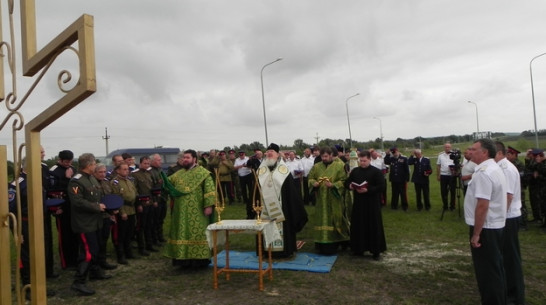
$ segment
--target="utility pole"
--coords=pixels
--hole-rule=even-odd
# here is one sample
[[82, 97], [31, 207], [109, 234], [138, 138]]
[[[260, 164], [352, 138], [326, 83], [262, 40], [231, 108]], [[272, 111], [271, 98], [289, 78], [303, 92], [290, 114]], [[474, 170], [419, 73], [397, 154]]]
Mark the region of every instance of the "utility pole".
[[107, 127], [105, 127], [105, 136], [102, 137], [103, 140], [105, 140], [106, 150], [106, 155], [104, 156], [107, 156], [109, 152], [108, 143], [109, 138], [110, 140], [110, 136], [109, 136], [107, 131]]
[[317, 132], [316, 134], [316, 138], [315, 136], [316, 142], [317, 146], [319, 142], [319, 137]]

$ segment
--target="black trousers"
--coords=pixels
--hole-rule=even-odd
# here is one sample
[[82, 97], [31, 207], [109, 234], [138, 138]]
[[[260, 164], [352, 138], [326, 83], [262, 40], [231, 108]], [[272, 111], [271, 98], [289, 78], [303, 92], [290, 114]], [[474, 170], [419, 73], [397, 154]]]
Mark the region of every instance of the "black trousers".
[[455, 207], [456, 177], [452, 176], [445, 175], [441, 175], [440, 180], [441, 196], [443, 204], [443, 208], [446, 209], [448, 208], [448, 193], [449, 195], [449, 207], [452, 209], [456, 208]]
[[122, 220], [120, 214], [116, 214], [117, 225], [117, 229], [116, 240], [113, 241], [119, 254], [123, 254], [126, 256], [132, 256], [131, 245], [131, 240], [134, 235], [135, 223], [135, 215], [128, 215], [127, 220]]
[[99, 240], [98, 236], [100, 231], [91, 232], [81, 233], [77, 234], [78, 242], [79, 246], [78, 265], [77, 270], [75, 276], [75, 282], [84, 284], [87, 280], [87, 276], [90, 270], [97, 269], [98, 267]]
[[67, 268], [76, 267], [78, 262], [78, 236], [74, 233], [72, 229], [71, 222], [70, 209], [63, 206], [63, 213], [57, 216], [57, 226], [58, 234], [59, 252], [61, 263], [63, 269]]
[[103, 226], [101, 230], [99, 230], [98, 234], [97, 234], [99, 246], [98, 258], [98, 262], [106, 262], [107, 250], [107, 244], [111, 231], [112, 225], [112, 221], [109, 217], [105, 217], [104, 219], [103, 217]]
[[520, 217], [516, 217], [514, 218], [507, 218], [504, 231], [503, 259], [506, 276], [508, 301], [514, 304], [525, 304], [524, 291], [524, 280], [521, 262], [521, 257], [519, 241], [519, 229]]
[[391, 180], [392, 199], [391, 197], [391, 208], [393, 209], [397, 209], [398, 207], [398, 201], [400, 197], [402, 205], [403, 210], [407, 210], [408, 209], [407, 188], [407, 182], [392, 182]]
[[[504, 229], [487, 229], [485, 228], [481, 230], [480, 239], [481, 247], [477, 248], [470, 246], [475, 273], [482, 304], [506, 304], [506, 282], [502, 251], [503, 247]], [[469, 241], [472, 236], [474, 227], [470, 225], [469, 230]]]
[[417, 206], [418, 210], [422, 210], [423, 206], [423, 202], [424, 200], [424, 205], [426, 210], [430, 210], [431, 207], [430, 202], [430, 190], [429, 183], [414, 183], [414, 184], [416, 195]]

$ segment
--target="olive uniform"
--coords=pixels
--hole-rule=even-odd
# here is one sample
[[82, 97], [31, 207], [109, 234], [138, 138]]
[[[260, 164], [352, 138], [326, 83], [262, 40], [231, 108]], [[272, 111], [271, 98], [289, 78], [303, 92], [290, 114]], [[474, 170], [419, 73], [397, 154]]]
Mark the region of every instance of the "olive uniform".
[[103, 195], [100, 185], [94, 176], [83, 172], [75, 175], [70, 181], [68, 185], [68, 194], [71, 204], [71, 224], [73, 232], [77, 233], [79, 248], [78, 264], [72, 288], [86, 294], [94, 294], [93, 290], [85, 286], [89, 272], [91, 278], [104, 279], [111, 277], [105, 275], [100, 267], [98, 262], [99, 244], [99, 238], [98, 236], [103, 224], [103, 215], [100, 206], [100, 201]]
[[[135, 220], [135, 201], [137, 193], [134, 184], [131, 180], [122, 177], [118, 175], [111, 180], [112, 194], [119, 194], [123, 199], [123, 205], [120, 209], [119, 213], [116, 215], [117, 225], [117, 234], [114, 233], [114, 243], [116, 250], [118, 263], [123, 264], [127, 264], [126, 258], [135, 258], [131, 250], [131, 241], [134, 234]], [[126, 221], [122, 219], [122, 215], [127, 215]]]
[[157, 252], [158, 250], [153, 247], [152, 231], [154, 227], [153, 207], [153, 203], [158, 201], [153, 200], [152, 191], [153, 179], [149, 168], [148, 170], [138, 169], [134, 170], [131, 174], [137, 191], [138, 198], [135, 204], [142, 207], [142, 212], [137, 211], [136, 216], [137, 220], [136, 233], [138, 246], [140, 254], [147, 255], [146, 251]]

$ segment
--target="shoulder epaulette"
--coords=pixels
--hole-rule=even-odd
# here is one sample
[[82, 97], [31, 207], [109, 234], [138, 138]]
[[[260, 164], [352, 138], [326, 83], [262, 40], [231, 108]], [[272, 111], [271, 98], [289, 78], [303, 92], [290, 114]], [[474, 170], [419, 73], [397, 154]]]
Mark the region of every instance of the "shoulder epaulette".
[[55, 165], [51, 167], [50, 170], [50, 171], [54, 171], [58, 166], [59, 165]]
[[77, 174], [72, 177], [72, 179], [77, 180], [78, 180], [83, 176], [81, 175], [83, 174], [79, 173]]
[[139, 172], [140, 168], [138, 168], [134, 170], [130, 173], [134, 173]]
[[20, 184], [21, 183], [26, 179], [23, 177], [19, 177], [16, 182], [15, 180], [11, 182], [11, 185], [16, 186], [17, 182]]
[[119, 184], [119, 180], [115, 179], [113, 179], [112, 182], [113, 183], [116, 185]]

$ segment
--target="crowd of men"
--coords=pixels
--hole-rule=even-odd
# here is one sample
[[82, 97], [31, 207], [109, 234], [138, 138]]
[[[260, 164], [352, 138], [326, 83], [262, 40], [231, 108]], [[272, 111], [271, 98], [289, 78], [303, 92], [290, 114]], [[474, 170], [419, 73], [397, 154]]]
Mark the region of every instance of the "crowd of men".
[[[140, 256], [147, 256], [163, 247], [165, 255], [179, 268], [201, 268], [209, 265], [211, 253], [205, 235], [207, 225], [215, 221], [214, 205], [220, 202], [233, 204], [237, 201], [245, 203], [247, 220], [256, 218], [255, 205], [263, 206], [263, 218], [276, 222], [282, 238], [272, 245], [275, 257], [290, 257], [297, 251], [296, 236], [309, 221], [304, 205], [313, 205], [315, 212], [311, 222], [315, 247], [320, 254], [331, 255], [349, 247], [355, 256], [362, 256], [368, 251], [376, 261], [387, 248], [380, 209], [387, 204], [386, 180], [387, 174], [392, 188], [390, 207], [397, 210], [399, 201], [403, 210], [408, 211], [407, 182], [414, 182], [417, 210], [431, 210], [429, 180], [433, 172], [431, 161], [416, 148], [408, 159], [394, 146], [383, 157], [373, 149], [366, 151], [344, 151], [339, 147], [314, 147], [305, 149], [301, 158], [292, 151], [281, 152], [278, 145], [271, 143], [264, 152], [257, 148], [249, 158], [244, 151], [215, 151], [199, 153], [190, 149], [179, 154], [178, 161], [164, 173], [161, 168], [161, 157], [157, 154], [140, 158], [138, 165], [130, 154], [112, 156], [113, 169], [108, 172], [104, 164], [97, 164], [92, 154], [82, 154], [78, 160], [79, 170], [71, 166], [75, 155], [69, 150], [59, 151], [57, 164], [50, 168], [42, 166], [42, 175], [45, 207], [44, 216], [46, 274], [48, 278], [59, 277], [54, 269], [51, 219], [53, 215], [57, 227], [61, 268], [76, 270], [72, 289], [86, 296], [96, 292], [86, 284], [88, 279], [104, 280], [112, 277], [104, 272], [118, 267], [106, 260], [107, 242], [112, 239], [118, 264], [127, 264], [138, 255], [132, 252], [134, 242]], [[479, 140], [464, 151], [464, 159], [447, 142], [437, 160], [436, 177], [440, 183], [443, 211], [455, 209], [455, 193], [460, 186], [465, 194], [464, 205], [465, 219], [470, 229], [470, 245], [482, 301], [496, 303], [508, 299], [517, 304], [523, 304], [524, 292], [518, 236], [519, 227], [527, 227], [524, 188], [529, 187], [532, 221], [545, 225], [546, 167], [544, 152], [538, 149], [528, 150], [524, 165], [517, 157], [520, 152], [499, 142]], [[23, 219], [27, 217], [24, 161], [19, 179]], [[29, 284], [29, 246], [21, 251], [23, 284]], [[167, 240], [163, 232], [163, 225], [169, 205], [172, 217]]]

